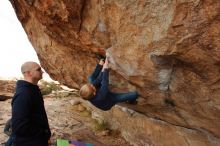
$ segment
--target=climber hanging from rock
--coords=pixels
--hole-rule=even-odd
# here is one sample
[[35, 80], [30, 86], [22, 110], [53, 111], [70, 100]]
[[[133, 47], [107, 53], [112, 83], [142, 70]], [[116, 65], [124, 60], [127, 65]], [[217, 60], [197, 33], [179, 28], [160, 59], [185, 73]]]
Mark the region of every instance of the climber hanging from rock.
[[109, 90], [108, 85], [109, 87], [109, 74], [108, 59], [104, 57], [99, 57], [99, 63], [97, 64], [95, 69], [89, 78], [89, 83], [86, 84], [82, 86], [79, 92], [80, 96], [84, 99], [90, 101], [93, 105], [102, 110], [107, 111], [105, 110], [109, 110], [116, 104], [122, 102], [127, 102], [132, 104], [136, 104], [137, 102], [136, 100], [138, 97], [139, 96], [137, 92], [119, 93], [114, 93], [110, 91]]

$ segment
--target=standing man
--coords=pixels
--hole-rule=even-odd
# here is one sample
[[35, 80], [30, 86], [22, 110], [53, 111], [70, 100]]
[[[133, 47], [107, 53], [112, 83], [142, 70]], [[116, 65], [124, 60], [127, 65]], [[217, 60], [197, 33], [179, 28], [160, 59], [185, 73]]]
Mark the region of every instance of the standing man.
[[13, 142], [13, 146], [48, 146], [48, 140], [50, 139], [51, 133], [48, 122], [48, 120], [45, 109], [42, 95], [38, 86], [38, 81], [42, 79], [42, 76], [43, 72], [40, 65], [35, 62], [25, 62], [21, 67], [21, 71], [24, 77], [24, 80], [18, 80], [16, 84], [16, 92], [12, 100], [12, 130]]

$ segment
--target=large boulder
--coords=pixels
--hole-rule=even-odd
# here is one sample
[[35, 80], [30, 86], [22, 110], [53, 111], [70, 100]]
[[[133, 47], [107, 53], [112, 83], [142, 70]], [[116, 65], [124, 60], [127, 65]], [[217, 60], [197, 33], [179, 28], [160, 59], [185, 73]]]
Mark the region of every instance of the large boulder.
[[16, 81], [12, 79], [13, 80], [4, 80], [0, 79], [0, 93], [14, 93], [15, 91], [15, 87]]
[[16, 81], [14, 80], [4, 80], [0, 79], [0, 101], [4, 101], [8, 99], [11, 99], [13, 95], [13, 94], [15, 91], [15, 85]]
[[[184, 134], [185, 145], [220, 145], [220, 30], [220, 0], [99, 0], [61, 0], [57, 1], [49, 0], [11, 0], [18, 18], [25, 30], [29, 39], [37, 53], [42, 66], [54, 80], [74, 88], [78, 88], [87, 81], [87, 77], [92, 71], [97, 61], [95, 55], [108, 53], [111, 67], [110, 80], [112, 90], [117, 91], [123, 91], [138, 90], [144, 100], [143, 102], [135, 107], [135, 110], [145, 115], [149, 118], [158, 119], [174, 127], [178, 126], [183, 128], [173, 128], [177, 132], [186, 129], [195, 131], [194, 141], [202, 141], [198, 143], [193, 143], [189, 134]], [[159, 138], [153, 138], [148, 135], [141, 135], [136, 141], [146, 138], [150, 140], [143, 141], [147, 144], [169, 146], [179, 144], [174, 131], [170, 137], [177, 142], [173, 144], [168, 144], [162, 141], [168, 140], [164, 131], [170, 132], [170, 128], [161, 128], [162, 133], [152, 130], [153, 134]], [[153, 130], [157, 127], [158, 123], [151, 121]], [[147, 130], [142, 127], [137, 130]], [[133, 134], [131, 127], [129, 134]], [[151, 128], [150, 125], [144, 128]], [[117, 120], [121, 120], [119, 115]], [[163, 122], [158, 124], [162, 126]]]

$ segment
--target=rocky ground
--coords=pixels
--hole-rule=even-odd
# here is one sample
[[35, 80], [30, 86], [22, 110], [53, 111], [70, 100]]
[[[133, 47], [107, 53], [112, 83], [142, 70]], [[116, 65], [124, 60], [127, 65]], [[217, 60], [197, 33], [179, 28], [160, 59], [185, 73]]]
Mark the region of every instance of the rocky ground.
[[[130, 146], [128, 142], [127, 142], [121, 137], [120, 132], [116, 131], [109, 130], [108, 123], [102, 122], [98, 122], [98, 120], [94, 120], [91, 115], [92, 111], [90, 111], [83, 106], [78, 99], [77, 96], [72, 95], [67, 97], [59, 97], [49, 96], [45, 98], [45, 105], [52, 133], [52, 137], [51, 139], [54, 146], [56, 139], [60, 138], [72, 140], [76, 140], [94, 144], [96, 146]], [[3, 145], [8, 137], [3, 132], [4, 125], [7, 120], [11, 117], [11, 99], [4, 101], [0, 102], [1, 111], [0, 112], [0, 144]]]

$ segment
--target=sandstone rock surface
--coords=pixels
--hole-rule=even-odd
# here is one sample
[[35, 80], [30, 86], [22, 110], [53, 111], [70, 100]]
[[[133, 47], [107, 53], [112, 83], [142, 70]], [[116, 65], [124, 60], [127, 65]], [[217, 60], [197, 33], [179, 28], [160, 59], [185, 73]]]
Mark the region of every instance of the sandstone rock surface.
[[15, 91], [15, 81], [13, 80], [0, 80], [0, 101], [4, 101], [8, 99], [11, 99], [13, 95], [13, 94]]
[[[70, 87], [78, 88], [86, 81], [96, 62], [95, 54], [109, 54], [110, 65], [112, 70], [110, 79], [112, 90], [119, 91], [138, 90], [145, 101], [133, 108], [145, 115], [149, 118], [158, 119], [172, 126], [185, 128], [193, 131], [196, 136], [192, 139], [189, 134], [183, 134], [186, 141], [195, 141], [193, 142], [187, 142], [183, 145], [220, 145], [220, 0], [70, 0], [61, 0], [57, 1], [47, 0], [11, 0], [17, 15], [38, 55], [42, 66], [50, 75], [54, 79]], [[181, 143], [174, 131], [171, 135], [172, 139], [176, 141], [174, 144], [166, 144], [166, 132], [171, 130], [168, 128], [159, 128], [163, 134], [156, 132], [158, 122], [153, 121], [153, 125], [145, 129], [141, 128], [135, 132], [140, 133], [140, 129], [146, 130], [152, 128], [150, 133], [154, 134], [157, 138], [155, 139], [148, 135], [143, 134], [136, 139], [136, 145], [145, 138], [149, 140], [142, 143], [156, 146], [161, 145], [165, 146], [178, 145]], [[135, 135], [134, 131], [130, 130], [130, 135]], [[158, 125], [163, 126], [163, 122]]]

